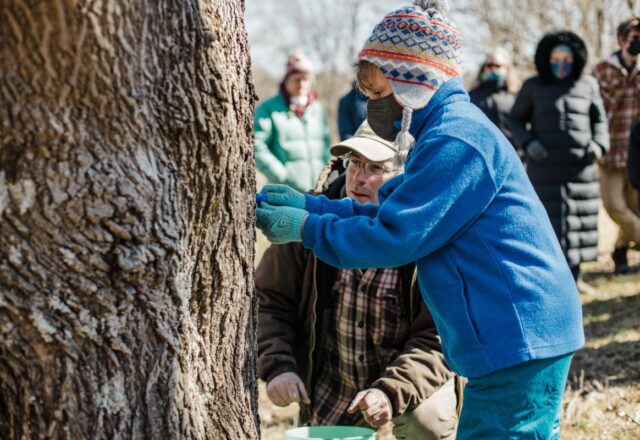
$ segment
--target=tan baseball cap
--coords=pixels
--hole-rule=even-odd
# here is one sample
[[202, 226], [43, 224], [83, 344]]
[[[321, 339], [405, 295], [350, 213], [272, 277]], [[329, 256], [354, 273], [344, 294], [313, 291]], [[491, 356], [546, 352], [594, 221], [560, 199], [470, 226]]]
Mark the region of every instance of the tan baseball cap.
[[334, 156], [341, 156], [353, 151], [361, 155], [368, 160], [375, 162], [383, 162], [392, 159], [397, 151], [397, 146], [393, 143], [385, 140], [376, 135], [370, 127], [366, 119], [358, 129], [352, 138], [340, 142], [334, 145], [330, 149], [330, 153]]

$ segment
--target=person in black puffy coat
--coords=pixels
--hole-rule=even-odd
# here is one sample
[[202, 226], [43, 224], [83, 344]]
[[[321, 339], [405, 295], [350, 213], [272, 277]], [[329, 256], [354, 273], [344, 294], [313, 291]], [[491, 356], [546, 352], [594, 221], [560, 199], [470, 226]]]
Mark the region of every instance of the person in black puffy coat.
[[584, 292], [592, 290], [580, 278], [580, 263], [597, 260], [599, 193], [598, 171], [595, 163], [609, 148], [608, 125], [596, 78], [582, 73], [588, 58], [585, 42], [573, 32], [563, 31], [545, 35], [539, 43], [535, 56], [537, 74], [525, 82], [516, 99], [509, 118], [509, 124], [516, 144], [526, 152], [527, 173], [537, 193], [545, 207], [580, 290]]

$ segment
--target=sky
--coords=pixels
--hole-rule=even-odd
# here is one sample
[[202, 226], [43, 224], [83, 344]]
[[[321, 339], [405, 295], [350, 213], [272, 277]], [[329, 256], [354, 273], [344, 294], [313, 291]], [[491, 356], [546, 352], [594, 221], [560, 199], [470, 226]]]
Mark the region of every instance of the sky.
[[[272, 76], [279, 76], [283, 72], [287, 54], [296, 48], [305, 48], [305, 43], [300, 41], [300, 34], [308, 38], [308, 43], [316, 33], [330, 40], [335, 33], [344, 31], [340, 25], [332, 26], [339, 20], [344, 19], [339, 14], [341, 9], [346, 9], [353, 0], [315, 0], [314, 6], [318, 8], [317, 20], [310, 20], [314, 11], [308, 0], [246, 0], [245, 20], [249, 39], [253, 66], [267, 70]], [[361, 9], [358, 16], [357, 35], [352, 43], [356, 51], [360, 48], [377, 23], [385, 13], [410, 2], [406, 1], [370, 0], [360, 2], [367, 9]], [[477, 23], [469, 22], [468, 17], [457, 16], [453, 12], [451, 17], [465, 35], [473, 30], [474, 38], [483, 33], [482, 29], [478, 29]], [[479, 65], [483, 56], [468, 46], [464, 49], [465, 71], [475, 72]], [[322, 29], [300, 29], [300, 25], [295, 24], [295, 14], [305, 14], [310, 26], [327, 22], [326, 32]], [[318, 67], [324, 65], [326, 61], [310, 52], [314, 62]], [[348, 63], [344, 63], [345, 70], [349, 68]], [[348, 46], [348, 42], [343, 42], [342, 47]], [[352, 63], [355, 52], [351, 56]], [[323, 9], [323, 2], [327, 7]]]

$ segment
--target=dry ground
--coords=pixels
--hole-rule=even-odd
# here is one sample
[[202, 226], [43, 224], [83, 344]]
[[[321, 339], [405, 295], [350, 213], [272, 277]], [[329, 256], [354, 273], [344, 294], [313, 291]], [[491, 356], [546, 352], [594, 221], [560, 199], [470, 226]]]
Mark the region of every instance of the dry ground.
[[[610, 261], [590, 265], [584, 278], [597, 290], [596, 294], [582, 297], [585, 332], [587, 342], [584, 348], [577, 353], [572, 364], [569, 386], [565, 394], [565, 409], [563, 423], [563, 439], [640, 439], [640, 273], [622, 276], [612, 276], [608, 273]], [[638, 252], [632, 254], [635, 265], [640, 264]]]
[[[594, 295], [582, 296], [585, 332], [587, 339], [586, 346], [576, 354], [573, 362], [568, 386], [564, 396], [563, 431], [562, 438], [572, 440], [633, 440], [640, 439], [640, 272], [622, 276], [611, 276], [612, 265], [609, 255], [613, 245], [615, 228], [604, 213], [601, 217], [600, 260], [584, 266], [585, 278], [597, 291]], [[263, 438], [267, 440], [279, 440], [284, 438], [283, 431], [295, 425], [297, 410], [295, 405], [285, 408], [274, 407], [264, 395], [264, 384], [260, 384], [259, 412], [261, 417]], [[631, 252], [631, 262], [640, 268], [640, 252]], [[260, 235], [257, 246], [259, 256], [266, 245], [266, 240]], [[386, 434], [382, 434], [383, 439], [394, 438]]]

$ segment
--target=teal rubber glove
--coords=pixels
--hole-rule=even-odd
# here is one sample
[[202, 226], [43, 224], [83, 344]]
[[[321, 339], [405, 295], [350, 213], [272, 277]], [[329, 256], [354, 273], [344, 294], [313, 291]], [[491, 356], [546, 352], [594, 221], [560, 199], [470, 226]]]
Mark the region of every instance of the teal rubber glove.
[[257, 226], [264, 234], [271, 243], [279, 244], [291, 242], [297, 242], [302, 241], [302, 233], [304, 222], [309, 213], [302, 209], [284, 206], [273, 206], [267, 203], [263, 202], [260, 207], [256, 209], [257, 222]]
[[266, 184], [259, 193], [266, 196], [269, 204], [275, 206], [286, 206], [295, 208], [304, 209], [306, 202], [304, 194], [301, 193], [294, 189], [282, 184]]

